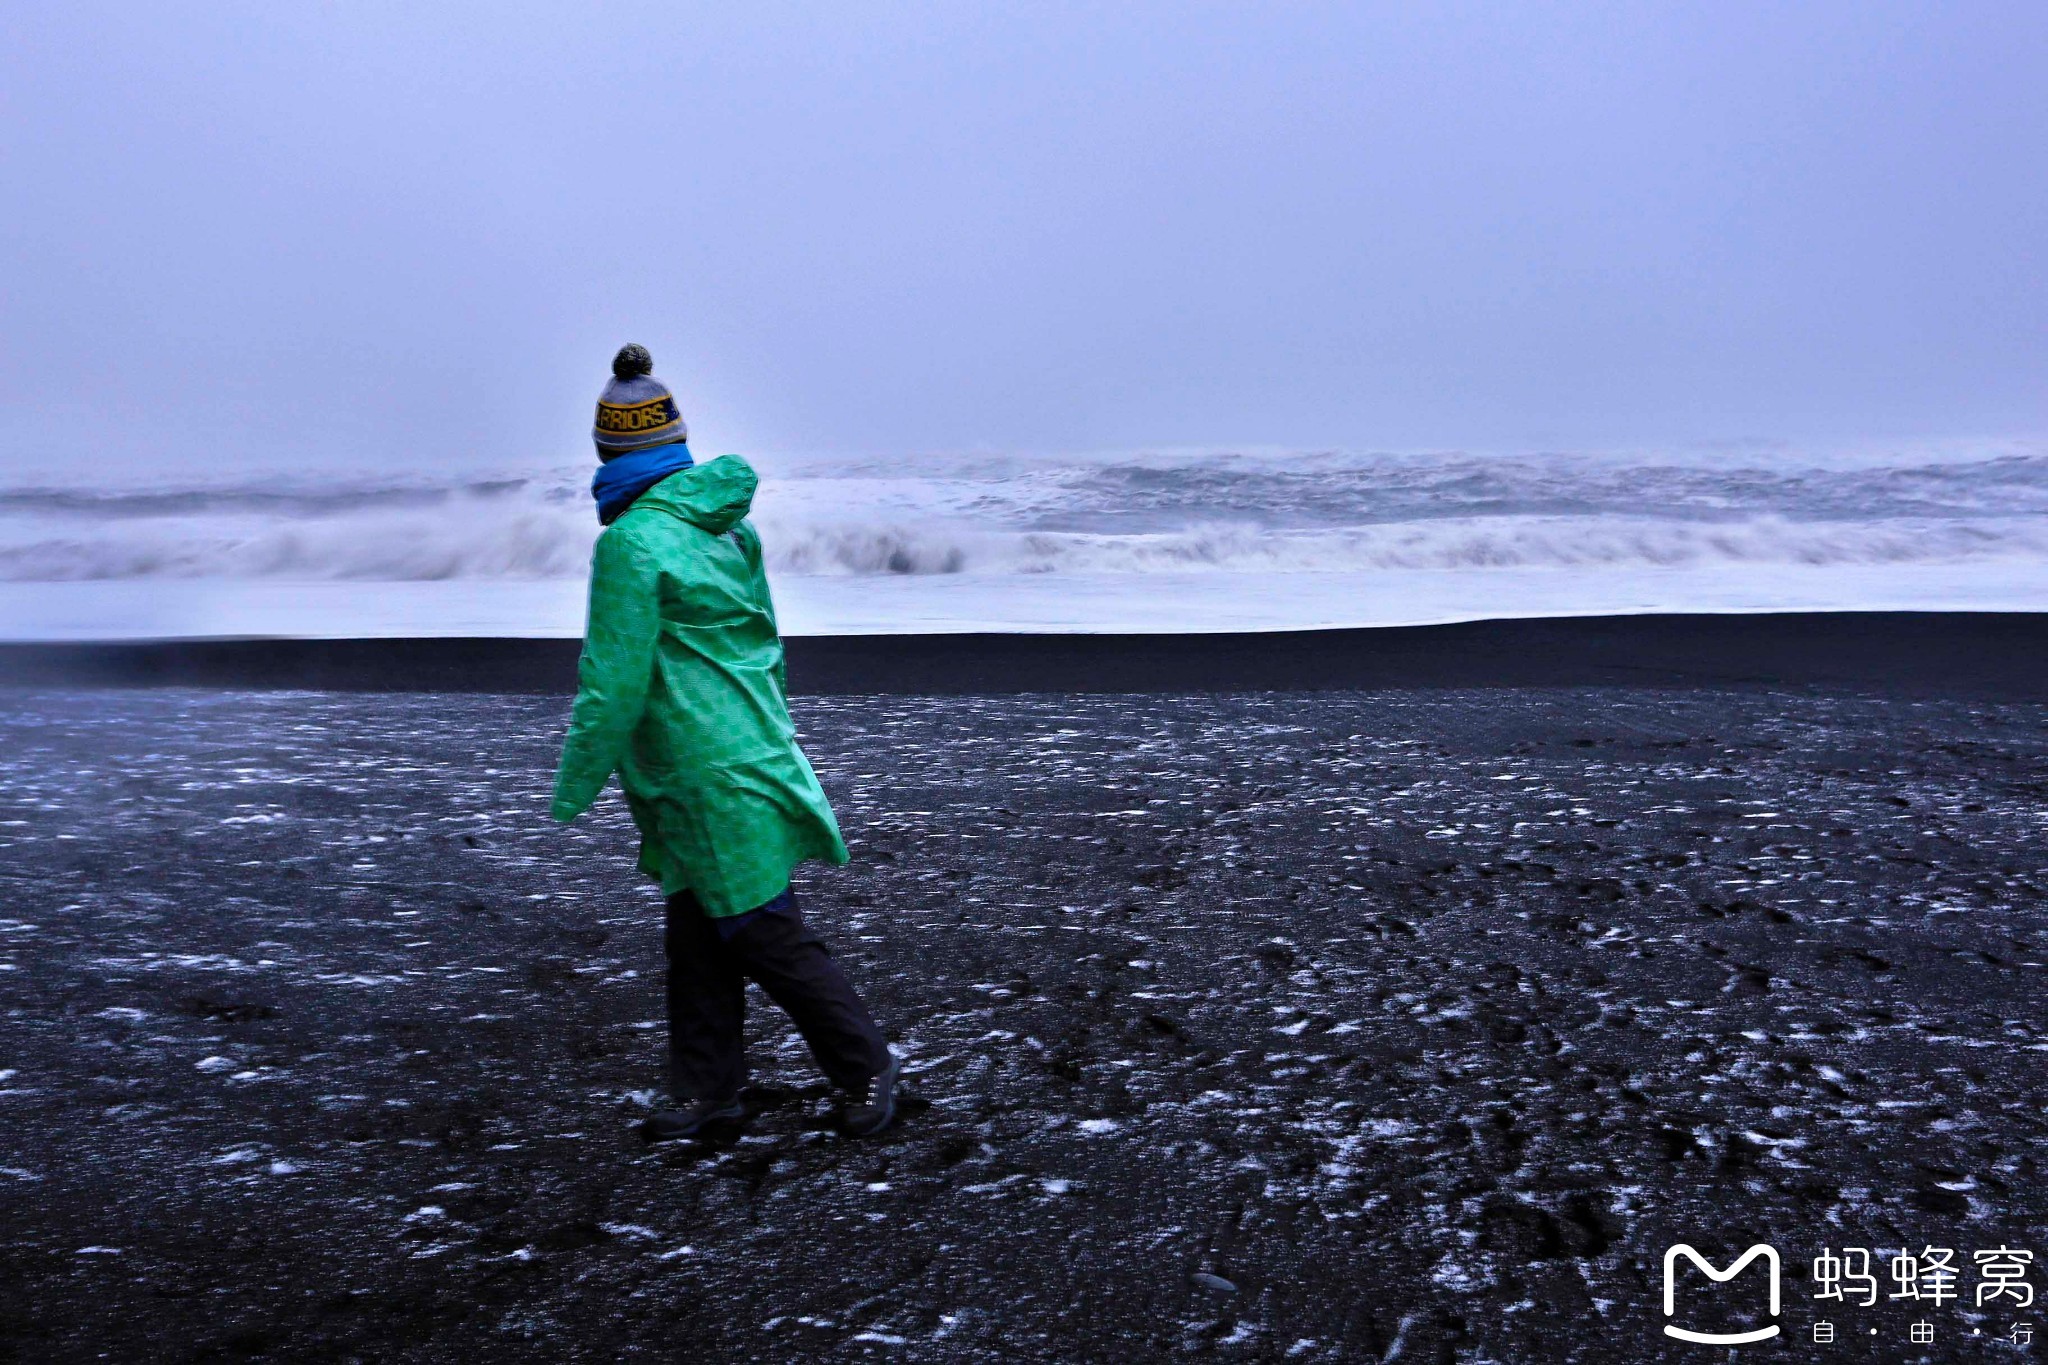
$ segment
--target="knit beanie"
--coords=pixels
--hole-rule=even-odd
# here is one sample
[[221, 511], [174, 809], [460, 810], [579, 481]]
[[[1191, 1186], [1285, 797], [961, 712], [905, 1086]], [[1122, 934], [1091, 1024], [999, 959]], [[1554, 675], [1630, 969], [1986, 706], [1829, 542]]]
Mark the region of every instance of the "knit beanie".
[[651, 376], [652, 358], [646, 347], [629, 343], [618, 352], [612, 363], [613, 380], [607, 384], [598, 401], [593, 436], [600, 460], [605, 462], [621, 454], [686, 441], [688, 431], [669, 388]]

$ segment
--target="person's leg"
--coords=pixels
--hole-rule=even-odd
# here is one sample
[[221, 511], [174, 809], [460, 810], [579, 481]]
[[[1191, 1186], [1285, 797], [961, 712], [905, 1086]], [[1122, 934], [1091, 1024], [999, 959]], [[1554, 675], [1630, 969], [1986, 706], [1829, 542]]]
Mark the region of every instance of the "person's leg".
[[727, 1099], [736, 1096], [746, 1077], [744, 1038], [745, 979], [741, 965], [704, 914], [695, 896], [686, 890], [667, 899], [665, 937], [667, 968], [666, 998], [670, 1040], [670, 1076], [672, 1092], [679, 1103]]
[[736, 963], [792, 1018], [828, 1079], [844, 1090], [860, 1093], [889, 1066], [890, 1054], [885, 1038], [847, 977], [820, 938], [802, 920], [790, 891], [764, 906], [728, 921], [714, 921]]

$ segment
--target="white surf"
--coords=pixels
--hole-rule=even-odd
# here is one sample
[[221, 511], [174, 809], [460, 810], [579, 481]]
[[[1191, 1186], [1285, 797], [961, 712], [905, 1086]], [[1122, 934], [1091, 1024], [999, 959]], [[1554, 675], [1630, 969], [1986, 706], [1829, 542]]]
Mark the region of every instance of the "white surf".
[[[1174, 452], [1079, 456], [763, 457], [757, 511], [785, 631], [804, 634], [951, 631], [1223, 631], [1407, 624], [1495, 617], [1671, 611], [2048, 610], [2048, 450], [2010, 442], [1940, 449], [1517, 455]], [[0, 490], [0, 636], [19, 640], [209, 636], [580, 635], [583, 575], [597, 527], [584, 486], [588, 465], [480, 477], [297, 477], [133, 485], [91, 491], [17, 486]]]

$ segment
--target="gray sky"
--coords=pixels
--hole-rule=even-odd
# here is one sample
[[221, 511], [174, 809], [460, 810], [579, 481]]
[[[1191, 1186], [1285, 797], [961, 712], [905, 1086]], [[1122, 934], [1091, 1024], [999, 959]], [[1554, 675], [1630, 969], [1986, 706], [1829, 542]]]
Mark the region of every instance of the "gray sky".
[[1149, 446], [1538, 447], [2037, 434], [2048, 430], [2048, 4], [1857, 3], [924, 6], [263, 4], [16, 6], [0, 56], [0, 470], [63, 481], [108, 468], [550, 463], [587, 457], [590, 409], [616, 345], [641, 340], [680, 397], [700, 451], [1058, 450]]

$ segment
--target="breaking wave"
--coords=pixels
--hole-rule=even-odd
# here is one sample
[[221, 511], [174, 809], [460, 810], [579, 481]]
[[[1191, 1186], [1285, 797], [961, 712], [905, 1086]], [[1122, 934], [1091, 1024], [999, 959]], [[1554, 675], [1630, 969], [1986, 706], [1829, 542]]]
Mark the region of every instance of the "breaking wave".
[[[1183, 454], [1046, 458], [933, 458], [884, 462], [758, 460], [765, 480], [755, 513], [774, 572], [800, 575], [1079, 574], [1696, 567], [1716, 564], [1891, 565], [2048, 556], [2048, 455], [2028, 451], [1975, 458], [1632, 460], [1571, 455], [1514, 457]], [[133, 488], [98, 494], [0, 488], [0, 581], [190, 578], [386, 581], [568, 579], [582, 576], [596, 531], [580, 470], [502, 478]]]
[[1036, 532], [1008, 535], [942, 535], [909, 528], [811, 529], [769, 545], [770, 566], [785, 572], [808, 574], [915, 574], [981, 572], [1128, 574], [1201, 571], [1294, 572], [1417, 569], [1440, 570], [1608, 566], [1687, 567], [1720, 562], [1754, 564], [1850, 565], [1956, 561], [1969, 558], [2048, 555], [2048, 525], [2033, 521], [1996, 523], [1928, 522], [1797, 524], [1774, 518], [1704, 525], [1647, 519], [1501, 518], [1446, 520], [1321, 531], [1276, 531], [1249, 525], [1217, 525], [1177, 532], [1128, 534]]

